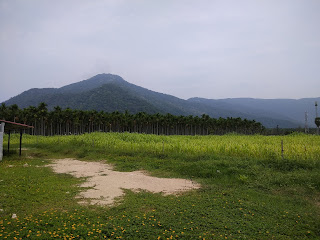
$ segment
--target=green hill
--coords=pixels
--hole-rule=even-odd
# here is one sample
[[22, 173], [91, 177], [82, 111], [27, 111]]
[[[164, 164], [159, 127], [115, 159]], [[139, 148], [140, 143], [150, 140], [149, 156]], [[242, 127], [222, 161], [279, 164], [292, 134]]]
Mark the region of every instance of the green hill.
[[119, 76], [110, 74], [100, 74], [91, 78], [59, 88], [30, 89], [6, 101], [6, 105], [17, 104], [21, 109], [30, 106], [37, 106], [40, 102], [44, 102], [48, 104], [48, 109], [51, 110], [56, 106], [75, 109], [104, 111], [111, 112], [116, 111], [123, 112], [127, 110], [131, 113], [144, 112], [153, 114], [158, 112], [162, 114], [169, 113], [175, 115], [192, 115], [199, 116], [206, 114], [215, 118], [239, 117], [259, 121], [266, 127], [273, 128], [278, 125], [282, 128], [294, 128], [300, 126], [304, 126], [304, 108], [312, 106], [311, 102], [315, 99], [293, 100], [289, 100], [238, 99], [223, 99], [219, 100], [196, 98], [185, 100], [169, 95], [152, 91], [136, 85], [129, 83]]

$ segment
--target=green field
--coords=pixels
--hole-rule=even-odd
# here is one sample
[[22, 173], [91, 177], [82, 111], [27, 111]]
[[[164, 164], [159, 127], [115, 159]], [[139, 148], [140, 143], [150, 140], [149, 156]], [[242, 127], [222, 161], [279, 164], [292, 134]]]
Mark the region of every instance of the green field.
[[[119, 239], [300, 239], [320, 239], [320, 136], [297, 134], [282, 136], [251, 136], [235, 135], [213, 136], [162, 136], [127, 133], [93, 133], [75, 136], [60, 136], [48, 137], [24, 135], [22, 157], [18, 156], [18, 150], [6, 153], [0, 165], [0, 239]], [[137, 193], [127, 190], [125, 197], [112, 207], [84, 206], [78, 204], [74, 197], [82, 190], [77, 186], [86, 179], [75, 178], [67, 174], [56, 174], [48, 167], [44, 167], [53, 159], [69, 157], [87, 161], [103, 161], [113, 164], [118, 171], [148, 170], [153, 176], [191, 179], [200, 183], [203, 188], [174, 196], [143, 192]], [[17, 149], [20, 135], [11, 135], [11, 147]], [[7, 146], [7, 139], [4, 138], [4, 150]], [[18, 218], [11, 218], [14, 213]]]

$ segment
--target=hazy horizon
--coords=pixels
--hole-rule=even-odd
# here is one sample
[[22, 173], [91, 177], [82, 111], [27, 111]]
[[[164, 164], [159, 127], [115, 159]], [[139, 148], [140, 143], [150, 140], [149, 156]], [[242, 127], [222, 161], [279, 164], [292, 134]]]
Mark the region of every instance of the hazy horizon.
[[41, 0], [28, 1], [16, 0], [0, 0], [0, 76], [1, 80], [0, 103], [31, 88], [60, 87], [87, 79], [100, 73], [112, 73], [120, 76], [130, 83], [158, 92], [172, 95], [184, 99], [195, 97], [214, 99], [237, 98], [286, 99], [318, 98], [320, 69], [318, 65], [320, 52], [320, 32], [317, 27], [320, 20], [320, 1], [285, 0], [281, 1], [272, 0], [216, 1], [206, 0], [194, 1], [182, 0], [168, 1], [126, 0], [92, 1], [78, 0], [55, 1]]

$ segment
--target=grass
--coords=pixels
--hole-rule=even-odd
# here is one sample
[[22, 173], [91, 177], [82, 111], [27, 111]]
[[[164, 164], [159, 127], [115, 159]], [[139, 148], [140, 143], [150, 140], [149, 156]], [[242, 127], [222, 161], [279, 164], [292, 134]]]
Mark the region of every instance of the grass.
[[[47, 239], [51, 238], [80, 239], [266, 239], [316, 239], [320, 237], [320, 137], [300, 134], [280, 137], [228, 135], [224, 136], [160, 136], [123, 133], [95, 133], [78, 136], [37, 137], [24, 135], [23, 147], [27, 148], [21, 157], [14, 153], [5, 156], [0, 165], [0, 219], [0, 239]], [[80, 206], [74, 198], [81, 189], [77, 186], [86, 179], [78, 179], [66, 174], [54, 174], [46, 165], [50, 163], [50, 159], [72, 157], [89, 161], [104, 160], [114, 165], [119, 171], [148, 170], [153, 176], [190, 178], [201, 183], [203, 188], [176, 196], [166, 196], [146, 192], [134, 193], [127, 189], [124, 199], [119, 200], [119, 204], [112, 207]], [[17, 148], [19, 136], [11, 135], [12, 148]], [[281, 139], [284, 143], [284, 157], [281, 156]], [[12, 218], [12, 214], [16, 214], [18, 218]]]

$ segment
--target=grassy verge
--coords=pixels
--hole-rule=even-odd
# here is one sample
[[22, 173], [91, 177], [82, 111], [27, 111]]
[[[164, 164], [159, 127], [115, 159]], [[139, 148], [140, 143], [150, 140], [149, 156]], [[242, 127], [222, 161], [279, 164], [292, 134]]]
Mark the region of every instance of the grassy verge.
[[[320, 138], [316, 136], [296, 135], [283, 138], [286, 147], [285, 158], [282, 159], [279, 143], [282, 139], [262, 136], [234, 136], [190, 137], [174, 136], [170, 137], [132, 134], [91, 134], [80, 136], [40, 137], [24, 136], [24, 150], [21, 159], [15, 153], [5, 157], [0, 164], [0, 227], [0, 238], [15, 239], [47, 239], [51, 238], [82, 239], [171, 239], [308, 239], [320, 238], [320, 213], [319, 208], [320, 194]], [[50, 162], [49, 158], [63, 158], [72, 157], [87, 160], [104, 160], [115, 165], [116, 169], [123, 171], [143, 169], [150, 171], [154, 176], [191, 178], [201, 183], [204, 188], [175, 196], [166, 196], [146, 192], [136, 193], [127, 190], [124, 198], [115, 207], [80, 206], [74, 198], [81, 189], [77, 186], [85, 179], [77, 179], [65, 174], [54, 174], [50, 168], [44, 167]], [[12, 148], [17, 147], [18, 136], [11, 136]], [[18, 218], [11, 218], [14, 213]]]

